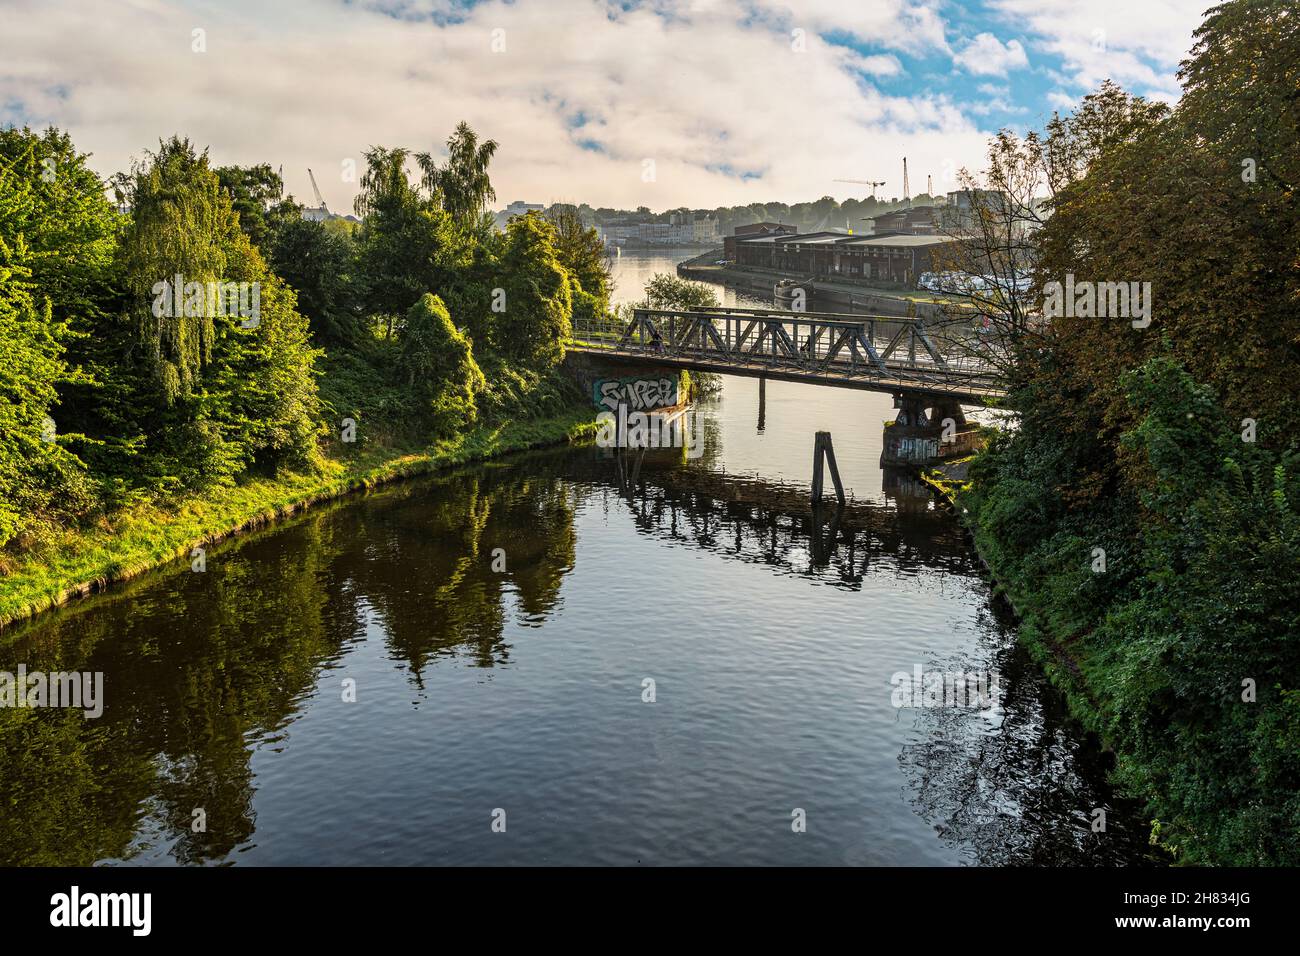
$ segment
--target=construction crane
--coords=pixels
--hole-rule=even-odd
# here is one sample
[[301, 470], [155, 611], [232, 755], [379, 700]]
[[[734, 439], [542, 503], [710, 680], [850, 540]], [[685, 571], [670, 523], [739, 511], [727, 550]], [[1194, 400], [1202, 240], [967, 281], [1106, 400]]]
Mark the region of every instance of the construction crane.
[[316, 183], [312, 170], [308, 168], [309, 175], [319, 210], [328, 215], [329, 211]]
[[834, 182], [849, 183], [865, 185], [870, 186], [872, 190], [872, 198], [876, 199], [875, 191], [877, 187], [885, 185], [885, 181], [868, 181], [857, 179], [835, 179]]

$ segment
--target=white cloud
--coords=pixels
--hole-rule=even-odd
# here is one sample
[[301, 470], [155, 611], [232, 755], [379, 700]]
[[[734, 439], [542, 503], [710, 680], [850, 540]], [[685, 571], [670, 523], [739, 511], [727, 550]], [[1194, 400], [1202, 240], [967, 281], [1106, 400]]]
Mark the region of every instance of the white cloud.
[[1047, 97], [1048, 103], [1052, 108], [1061, 112], [1072, 112], [1078, 104], [1078, 98], [1058, 90], [1048, 92]]
[[1133, 91], [1165, 99], [1176, 97], [1178, 90], [1175, 75], [1178, 64], [1191, 47], [1193, 33], [1211, 2], [1207, 0], [1054, 0], [991, 0], [991, 6], [1019, 29], [1040, 38], [1036, 46], [1061, 57], [1071, 82], [1090, 92], [1108, 77]]
[[1024, 48], [1018, 40], [1010, 39], [1005, 45], [991, 33], [985, 32], [979, 34], [964, 46], [959, 53], [954, 56], [954, 63], [975, 75], [993, 75], [1004, 76], [1011, 70], [1026, 67], [1028, 62]]
[[1024, 114], [1028, 112], [1027, 108], [1013, 103], [1004, 97], [993, 97], [987, 100], [968, 104], [964, 104], [964, 109], [976, 116], [988, 116], [995, 113], [1018, 114]]
[[[357, 185], [342, 178], [343, 163], [375, 143], [436, 150], [461, 118], [501, 144], [492, 171], [500, 202], [572, 199], [598, 205], [667, 207], [813, 199], [844, 187], [832, 183], [841, 177], [898, 179], [903, 154], [917, 177], [960, 165], [978, 165], [987, 135], [945, 96], [886, 96], [869, 79], [902, 70], [889, 54], [865, 56], [810, 36], [804, 53], [792, 51], [789, 33], [754, 13], [750, 0], [670, 0], [627, 10], [592, 0], [566, 4], [489, 2], [462, 12], [452, 24], [412, 18], [429, 8], [401, 0], [381, 0], [394, 16], [357, 6], [292, 0], [180, 7], [157, 0], [131, 0], [106, 17], [92, 0], [56, 4], [10, 0], [0, 41], [0, 111], [65, 127], [103, 175], [116, 171], [175, 131], [211, 148], [214, 163], [282, 163], [287, 186], [300, 198], [312, 196], [305, 169], [311, 166], [332, 209], [348, 211]], [[943, 42], [932, 6], [884, 0], [844, 15], [855, 32], [911, 23], [913, 31], [892, 45]], [[836, 3], [800, 5], [811, 31], [832, 23]], [[191, 30], [206, 29], [207, 53], [191, 52]], [[492, 30], [504, 30], [505, 53], [492, 53]], [[655, 159], [655, 182], [642, 181], [642, 160]]]
[[937, 9], [941, 4], [940, 0], [753, 0], [752, 8], [759, 16], [792, 29], [802, 28], [809, 32], [842, 31], [859, 41], [909, 53], [950, 52], [945, 36], [945, 24]]
[[893, 77], [901, 75], [905, 72], [901, 63], [896, 56], [888, 54], [864, 55], [856, 51], [841, 47], [844, 67], [872, 76], [881, 77]]

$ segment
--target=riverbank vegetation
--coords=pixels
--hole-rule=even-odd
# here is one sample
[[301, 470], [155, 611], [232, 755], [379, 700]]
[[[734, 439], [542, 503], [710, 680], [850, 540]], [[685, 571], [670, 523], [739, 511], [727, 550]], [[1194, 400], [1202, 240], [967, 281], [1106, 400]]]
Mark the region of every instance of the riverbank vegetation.
[[499, 233], [485, 207], [494, 197], [487, 169], [497, 146], [461, 123], [448, 140], [446, 160], [396, 147], [374, 147], [365, 154], [356, 208], [361, 222], [308, 220], [269, 165], [213, 168], [205, 151], [174, 136], [106, 184], [60, 130], [0, 129], [0, 622], [57, 598], [70, 588], [185, 552], [189, 544], [275, 511], [400, 473], [565, 437], [579, 424], [584, 397], [557, 369], [575, 316], [608, 314], [611, 276], [597, 235], [561, 212], [518, 217]]
[[1068, 692], [1076, 713], [1115, 749], [1118, 783], [1148, 803], [1153, 838], [1182, 863], [1300, 865], [1300, 442], [1294, 420], [1300, 397], [1300, 97], [1300, 18], [1286, 0], [1236, 0], [1210, 10], [1180, 71], [1184, 97], [1173, 108], [1134, 97], [1109, 84], [1027, 141], [1004, 134], [992, 146], [993, 167], [1033, 172], [1052, 192], [1039, 228], [1030, 234], [1035, 290], [1070, 277], [1079, 291], [1104, 283], [1150, 282], [1153, 321], [1079, 310], [1035, 323], [1032, 312], [1010, 324], [1013, 426], [971, 468], [972, 487], [958, 497], [993, 573], [1024, 618], [1023, 635]]

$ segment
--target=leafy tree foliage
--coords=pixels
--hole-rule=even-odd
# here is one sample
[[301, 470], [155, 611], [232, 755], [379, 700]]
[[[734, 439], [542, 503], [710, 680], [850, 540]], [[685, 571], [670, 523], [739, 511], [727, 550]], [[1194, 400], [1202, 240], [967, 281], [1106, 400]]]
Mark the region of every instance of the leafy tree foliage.
[[701, 283], [689, 281], [667, 273], [659, 273], [654, 275], [645, 287], [644, 307], [654, 309], [674, 309], [687, 311], [704, 308], [715, 307], [719, 304], [716, 294], [712, 288]]
[[78, 153], [67, 135], [53, 128], [40, 133], [12, 128], [0, 130], [0, 163], [10, 192], [5, 215], [0, 216], [0, 235], [14, 250], [20, 235], [27, 251], [21, 267], [30, 270], [29, 288], [38, 313], [48, 301], [57, 332], [52, 328], [72, 373], [59, 381], [55, 415], [61, 433], [65, 433], [89, 463], [96, 462], [103, 444], [83, 436], [113, 431], [104, 426], [102, 410], [113, 402], [115, 381], [111, 371], [111, 357], [104, 354], [102, 333], [117, 293], [112, 267], [120, 216], [110, 205], [99, 177], [86, 166], [87, 156]]
[[89, 332], [102, 315], [102, 300], [111, 288], [111, 267], [119, 216], [113, 211], [98, 176], [86, 164], [87, 156], [77, 153], [69, 136], [52, 127], [39, 135], [28, 129], [0, 129], [0, 166], [7, 170], [8, 187], [27, 196], [26, 202], [13, 202], [0, 222], [0, 234], [12, 243], [17, 235], [23, 234], [28, 251], [31, 279], [39, 296], [49, 300], [56, 321], [66, 322], [77, 332]]
[[[1039, 281], [1151, 282], [1153, 310], [1151, 327], [1135, 329], [1127, 318], [1057, 318], [1037, 324], [1023, 351], [1010, 401], [1020, 423], [976, 464], [970, 506], [986, 556], [1027, 613], [1024, 634], [1050, 659], [1068, 658], [1060, 679], [1078, 686], [1085, 716], [1117, 750], [1120, 780], [1148, 800], [1163, 843], [1191, 863], [1300, 863], [1300, 698], [1296, 685], [1300, 564], [1300, 442], [1292, 425], [1300, 389], [1293, 373], [1300, 343], [1300, 253], [1296, 188], [1300, 110], [1300, 19], [1284, 0], [1236, 0], [1209, 11], [1181, 73], [1185, 95], [1174, 109], [1150, 104], [1107, 83], [1073, 114], [1050, 122], [1039, 153], [1052, 211], [1034, 240]], [[1104, 574], [1089, 566], [1097, 547], [1105, 551]]]
[[611, 263], [603, 242], [595, 229], [584, 225], [578, 208], [570, 204], [554, 204], [545, 212], [545, 218], [554, 230], [556, 255], [571, 277], [570, 293], [572, 305], [574, 327], [590, 329], [602, 322], [610, 311], [610, 297], [612, 293]]
[[488, 167], [499, 145], [493, 139], [479, 143], [477, 134], [462, 120], [447, 142], [448, 160], [439, 166], [429, 153], [418, 153], [417, 161], [423, 175], [423, 184], [430, 196], [437, 198], [443, 208], [457, 223], [468, 224], [479, 218], [488, 204], [495, 199], [495, 192], [490, 181]]
[[[31, 295], [31, 269], [24, 264], [29, 254], [20, 236], [13, 248], [0, 236], [0, 546], [23, 530], [25, 517], [32, 514], [67, 515], [86, 505], [89, 492], [81, 462], [56, 442], [56, 422], [49, 417], [55, 403], [57, 385], [69, 380], [70, 374], [63, 357], [60, 337], [65, 328], [53, 320], [48, 300], [39, 312]], [[7, 178], [0, 173], [0, 217], [7, 212], [17, 197], [7, 184]]]
[[67, 519], [92, 506], [94, 490], [83, 463], [66, 445], [85, 441], [79, 416], [61, 404], [61, 392], [94, 382], [82, 367], [69, 361], [68, 349], [79, 344], [102, 314], [97, 301], [108, 288], [108, 270], [115, 221], [100, 184], [66, 136], [53, 128], [39, 135], [27, 129], [0, 130], [0, 547], [23, 530], [38, 531], [33, 515]]
[[364, 439], [430, 442], [473, 425], [559, 411], [580, 397], [555, 371], [569, 333], [574, 297], [594, 311], [606, 308], [609, 289], [587, 229], [565, 227], [563, 244], [554, 225], [535, 215], [498, 235], [480, 213], [493, 194], [486, 169], [497, 147], [461, 123], [449, 141], [444, 165], [418, 155], [419, 180], [407, 174], [409, 151], [398, 146], [369, 149], [357, 204], [363, 224], [306, 222], [269, 165], [212, 169], [206, 153], [173, 136], [113, 181], [115, 204], [65, 133], [0, 129], [0, 548], [17, 547], [135, 499], [164, 495], [178, 502], [203, 485], [236, 481], [247, 474], [316, 467], [322, 437], [343, 416], [365, 420]]
[[313, 343], [319, 346], [353, 347], [367, 334], [358, 301], [357, 244], [349, 232], [330, 229], [323, 223], [299, 218], [286, 223], [276, 231], [270, 253], [270, 263], [275, 273], [297, 292], [299, 310], [309, 319]]
[[513, 219], [507, 226], [504, 244], [496, 264], [500, 288], [504, 293], [503, 311], [496, 315], [489, 334], [491, 347], [501, 358], [538, 372], [553, 367], [563, 357], [563, 345], [571, 333], [572, 305], [570, 276], [557, 257], [554, 229], [539, 215], [531, 214]]
[[238, 214], [241, 227], [253, 245], [266, 254], [276, 232], [285, 225], [301, 219], [302, 206], [290, 197], [284, 197], [283, 178], [266, 163], [250, 167], [227, 166], [214, 169], [221, 188], [229, 197], [234, 211]]
[[410, 154], [403, 148], [374, 147], [365, 154], [366, 166], [356, 204], [357, 214], [365, 216], [359, 238], [360, 270], [365, 279], [360, 292], [366, 313], [386, 316], [386, 332], [391, 337], [397, 316], [403, 315], [427, 290], [442, 288], [451, 278], [456, 240], [452, 219], [434, 199], [409, 179], [405, 167]]
[[[186, 486], [226, 480], [253, 465], [303, 464], [313, 459], [316, 410], [315, 354], [308, 345], [307, 321], [296, 311], [294, 294], [275, 277], [240, 228], [238, 217], [206, 158], [184, 140], [173, 138], [119, 181], [119, 190], [133, 213], [118, 254], [128, 301], [118, 328], [124, 376], [131, 380], [131, 411], [140, 434], [148, 431], [146, 461], [164, 483], [175, 480]], [[188, 306], [191, 283], [234, 282], [258, 289], [259, 313], [252, 328], [241, 314], [216, 314], [210, 298], [197, 310], [191, 307], [158, 316], [159, 305], [168, 306], [166, 291], [159, 293], [159, 282], [174, 283], [180, 275]]]
[[457, 330], [442, 300], [435, 295], [425, 294], [410, 310], [403, 325], [398, 369], [408, 388], [418, 396], [435, 437], [443, 437], [473, 423], [476, 417], [475, 397], [485, 387], [485, 379], [473, 357], [471, 344], [464, 334]]

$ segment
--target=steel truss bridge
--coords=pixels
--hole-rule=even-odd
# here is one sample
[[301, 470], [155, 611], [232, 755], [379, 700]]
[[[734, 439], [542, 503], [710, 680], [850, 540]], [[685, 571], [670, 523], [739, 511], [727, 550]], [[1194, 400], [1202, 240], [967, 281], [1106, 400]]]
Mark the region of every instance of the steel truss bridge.
[[718, 307], [695, 310], [635, 309], [629, 323], [586, 324], [575, 327], [568, 351], [649, 364], [930, 397], [974, 405], [991, 405], [1006, 394], [989, 346], [967, 322], [927, 323], [920, 318], [873, 316]]

